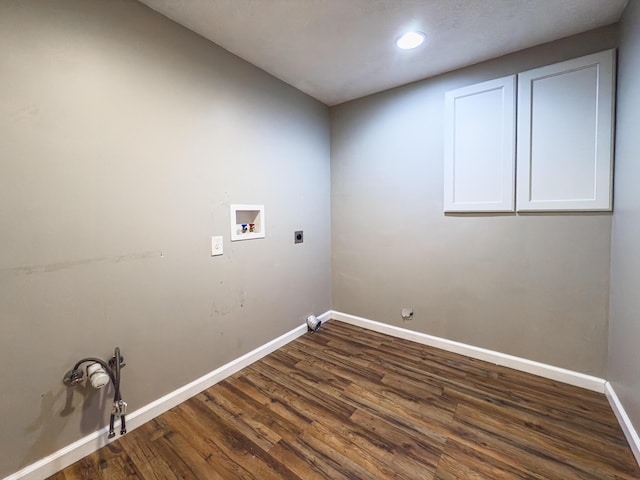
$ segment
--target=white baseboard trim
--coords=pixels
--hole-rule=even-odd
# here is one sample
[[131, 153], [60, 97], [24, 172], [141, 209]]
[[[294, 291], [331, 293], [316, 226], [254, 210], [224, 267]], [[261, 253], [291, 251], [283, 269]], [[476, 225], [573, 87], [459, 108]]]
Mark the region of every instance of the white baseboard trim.
[[331, 314], [332, 316], [333, 311], [330, 310], [317, 317], [320, 321], [322, 323], [323, 323], [331, 319]]
[[605, 385], [605, 393], [611, 407], [621, 427], [638, 465], [640, 465], [640, 439], [623, 406], [616, 394], [611, 383], [607, 381]]
[[[308, 329], [306, 323], [234, 360], [127, 415], [127, 430], [130, 431], [158, 416], [230, 376], [306, 333]], [[105, 427], [87, 436], [24, 468], [4, 478], [3, 480], [40, 480], [54, 474], [120, 437], [118, 435], [112, 440], [107, 439], [108, 427]], [[323, 322], [328, 320], [332, 314], [330, 310], [317, 317]], [[120, 425], [116, 425], [117, 432]]]
[[[517, 357], [378, 322], [336, 311], [328, 311], [317, 317], [323, 323], [333, 319], [397, 337], [523, 371], [602, 393], [606, 394], [629, 442], [636, 458], [640, 464], [640, 440], [609, 383], [602, 379]], [[307, 325], [303, 324], [273, 340], [139, 409], [127, 415], [127, 429], [131, 431], [228, 377], [263, 357], [301, 336], [307, 332]], [[108, 428], [105, 427], [10, 475], [2, 480], [41, 480], [63, 469], [111, 442], [117, 440], [118, 436], [111, 440], [107, 439]]]
[[405, 339], [451, 352], [463, 355], [547, 378], [601, 393], [605, 393], [605, 380], [600, 378], [565, 369], [510, 355], [418, 332], [336, 311], [331, 311], [330, 318], [392, 336]]

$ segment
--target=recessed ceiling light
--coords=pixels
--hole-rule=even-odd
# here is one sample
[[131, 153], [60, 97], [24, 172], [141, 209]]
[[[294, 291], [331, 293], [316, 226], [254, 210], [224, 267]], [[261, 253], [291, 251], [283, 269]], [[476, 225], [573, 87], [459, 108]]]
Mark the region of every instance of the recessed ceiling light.
[[422, 44], [425, 39], [425, 35], [423, 33], [416, 31], [412, 31], [404, 34], [397, 39], [396, 44], [400, 49], [412, 49], [417, 47]]

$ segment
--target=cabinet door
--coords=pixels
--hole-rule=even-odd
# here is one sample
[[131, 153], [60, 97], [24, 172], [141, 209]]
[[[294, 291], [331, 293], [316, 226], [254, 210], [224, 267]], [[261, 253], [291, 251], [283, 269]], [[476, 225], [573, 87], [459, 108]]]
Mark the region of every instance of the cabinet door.
[[615, 50], [611, 50], [525, 72], [518, 75], [517, 211], [575, 211], [579, 210], [602, 211], [611, 210], [613, 129]]
[[445, 98], [445, 154], [444, 177], [444, 212], [514, 212], [515, 154], [515, 89], [516, 77], [514, 75], [447, 92]]

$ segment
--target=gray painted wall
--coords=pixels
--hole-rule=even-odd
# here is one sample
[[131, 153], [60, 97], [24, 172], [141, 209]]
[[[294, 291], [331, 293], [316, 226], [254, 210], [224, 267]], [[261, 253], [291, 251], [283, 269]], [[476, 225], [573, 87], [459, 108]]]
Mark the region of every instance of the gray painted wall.
[[[310, 312], [321, 313], [330, 308], [330, 271], [333, 267], [333, 309], [596, 375], [605, 375], [611, 231], [611, 215], [442, 215], [443, 97], [447, 90], [617, 46], [616, 25], [535, 48], [353, 102], [331, 109], [332, 192], [330, 197], [328, 108], [132, 0], [24, 0], [0, 3], [0, 252], [1, 380], [0, 478], [100, 428], [106, 423], [111, 394], [62, 387], [61, 376], [82, 355], [108, 357], [119, 344], [128, 364], [123, 373], [123, 391], [132, 411], [299, 325]], [[634, 126], [640, 101], [633, 82], [640, 74], [637, 2], [632, 2], [624, 18], [620, 62], [616, 195], [609, 365], [608, 374], [636, 424], [640, 423], [640, 384], [632, 366], [638, 363], [634, 286], [638, 284], [639, 201], [633, 192], [640, 168], [633, 164]], [[267, 239], [229, 243], [229, 203], [265, 203]], [[210, 258], [210, 235], [225, 235], [225, 255]], [[413, 306], [416, 320], [404, 324], [399, 317], [401, 306]], [[305, 229], [305, 244], [294, 246], [292, 236], [295, 229]]]
[[[445, 91], [617, 46], [617, 26], [612, 26], [527, 50], [434, 78], [331, 108], [332, 244], [332, 301], [335, 310], [603, 377], [607, 353], [611, 218], [610, 214], [452, 215], [443, 215], [443, 116]], [[403, 322], [400, 313], [402, 306], [414, 307], [414, 321]]]
[[[0, 478], [106, 425], [112, 395], [79, 388], [69, 398], [61, 377], [81, 356], [109, 357], [118, 344], [126, 360], [122, 389], [132, 411], [301, 324], [310, 312], [321, 313], [330, 309], [330, 228], [329, 119], [328, 108], [132, 0], [23, 0], [0, 2], [0, 245], [1, 379]], [[229, 203], [262, 203], [266, 206], [267, 238], [229, 244]], [[225, 235], [224, 256], [210, 258], [211, 235]], [[293, 230], [305, 229], [305, 244], [293, 245]]]
[[619, 57], [615, 182], [614, 198], [615, 210], [613, 221], [611, 291], [608, 370], [607, 378], [612, 384], [636, 430], [640, 430], [640, 376], [637, 369], [640, 364], [640, 296], [637, 291], [640, 286], [640, 196], [637, 189], [640, 184], [640, 137], [638, 133], [640, 121], [640, 2], [633, 0], [627, 6], [621, 24], [621, 35]]

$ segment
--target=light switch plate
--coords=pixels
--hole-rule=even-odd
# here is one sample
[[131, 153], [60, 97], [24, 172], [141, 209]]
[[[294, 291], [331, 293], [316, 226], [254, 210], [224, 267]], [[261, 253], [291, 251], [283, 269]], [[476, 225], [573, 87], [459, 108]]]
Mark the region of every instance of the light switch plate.
[[221, 236], [212, 236], [211, 251], [211, 256], [215, 256], [222, 255], [223, 253], [223, 237]]

